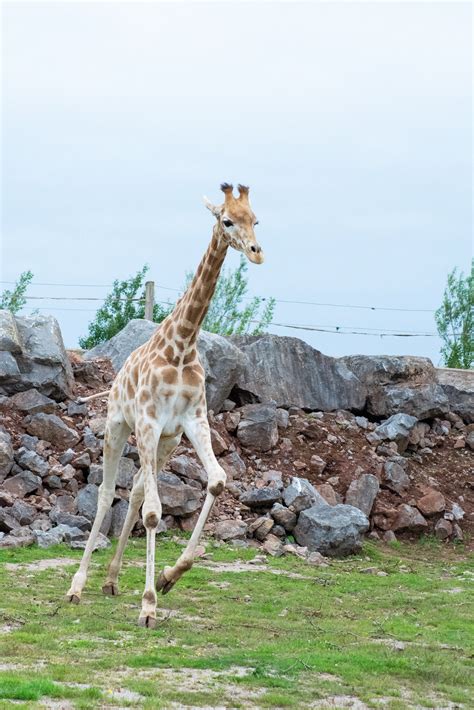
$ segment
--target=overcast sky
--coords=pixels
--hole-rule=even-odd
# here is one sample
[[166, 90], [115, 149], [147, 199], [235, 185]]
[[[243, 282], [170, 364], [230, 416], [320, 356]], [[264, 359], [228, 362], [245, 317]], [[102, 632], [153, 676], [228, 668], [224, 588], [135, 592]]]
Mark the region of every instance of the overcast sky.
[[[2, 53], [3, 195], [1, 281], [13, 281], [22, 270], [31, 269], [38, 283], [73, 284], [30, 287], [29, 295], [102, 297], [113, 279], [127, 277], [149, 262], [151, 277], [161, 286], [180, 289], [186, 271], [195, 269], [210, 237], [213, 218], [200, 202], [203, 194], [218, 202], [220, 181], [249, 183], [254, 210], [259, 220], [258, 237], [267, 255], [263, 266], [248, 265], [250, 295], [275, 296], [278, 300], [420, 309], [429, 312], [403, 312], [278, 303], [274, 322], [434, 333], [433, 310], [439, 305], [448, 272], [456, 266], [468, 271], [472, 252], [471, 51], [471, 3], [138, 3], [2, 3]], [[296, 331], [274, 326], [272, 332], [300, 336], [327, 354], [420, 354], [439, 362], [438, 337], [395, 338]], [[94, 314], [95, 301], [29, 301], [59, 319], [67, 346], [75, 346]], [[174, 291], [158, 290], [157, 299], [174, 298]], [[227, 256], [227, 265], [236, 266], [238, 255]]]

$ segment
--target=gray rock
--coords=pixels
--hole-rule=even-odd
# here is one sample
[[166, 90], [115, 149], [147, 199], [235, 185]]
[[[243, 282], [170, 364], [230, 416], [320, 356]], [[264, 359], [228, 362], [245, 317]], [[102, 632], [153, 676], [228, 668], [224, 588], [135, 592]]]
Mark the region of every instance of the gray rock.
[[24, 471], [6, 479], [3, 483], [3, 489], [21, 498], [28, 494], [38, 490], [42, 484], [41, 478], [29, 471]]
[[83, 531], [91, 530], [91, 521], [84, 516], [80, 515], [76, 515], [66, 512], [61, 511], [56, 506], [50, 511], [49, 516], [52, 521], [58, 525], [62, 524], [71, 527], [76, 527]]
[[13, 321], [3, 310], [0, 319], [0, 341], [7, 346], [0, 354], [3, 366], [0, 364], [0, 394], [10, 395], [33, 388], [45, 395], [60, 401], [72, 395], [73, 378], [71, 366], [65, 350], [60, 330], [57, 321], [51, 316], [34, 315], [29, 317], [14, 317]]
[[126, 517], [128, 511], [129, 505], [128, 501], [121, 499], [112, 507], [112, 516], [110, 528], [109, 532], [109, 536], [113, 538], [118, 538], [121, 534]]
[[237, 436], [239, 440], [244, 446], [255, 449], [259, 451], [267, 451], [277, 444], [278, 438], [278, 430], [275, 404], [250, 404], [243, 407], [241, 411], [242, 417], [237, 429]]
[[0, 507], [0, 531], [7, 534], [16, 529], [21, 528], [21, 523], [19, 522], [17, 517], [12, 514], [12, 508], [8, 508]]
[[86, 517], [89, 521], [93, 522], [96, 516], [98, 500], [98, 487], [92, 484], [88, 484], [77, 493], [76, 500], [77, 510], [78, 514]]
[[83, 431], [83, 442], [85, 449], [90, 456], [92, 460], [96, 460], [100, 456], [103, 446], [103, 441], [97, 438], [94, 434], [89, 427], [85, 427]]
[[317, 551], [326, 556], [344, 556], [359, 551], [362, 544], [362, 536], [369, 528], [369, 521], [362, 511], [352, 506], [340, 504], [332, 506], [326, 504], [314, 506], [301, 512], [296, 526], [293, 532], [295, 538], [299, 545], [306, 546], [312, 551]]
[[116, 481], [116, 486], [127, 489], [131, 489], [133, 484], [133, 480], [134, 476], [137, 471], [133, 460], [125, 457], [121, 457], [119, 461], [118, 471]]
[[[242, 353], [230, 342], [221, 336], [201, 331], [198, 340], [198, 352], [206, 374], [206, 395], [208, 408], [218, 412], [230, 393], [237, 379], [237, 373], [244, 360]], [[154, 323], [144, 320], [134, 319], [127, 324], [124, 329], [108, 341], [96, 347], [84, 354], [84, 358], [88, 360], [98, 357], [106, 357], [110, 359], [117, 373], [130, 354], [149, 339], [154, 333], [157, 327]]]
[[261, 401], [274, 400], [278, 407], [288, 408], [293, 405], [307, 410], [318, 410], [329, 411], [339, 409], [363, 409], [366, 398], [366, 390], [359, 380], [346, 366], [342, 360], [326, 356], [319, 352], [303, 341], [295, 338], [266, 334], [257, 336], [233, 336], [232, 341], [241, 348], [246, 357], [238, 377], [237, 386], [240, 390]]
[[440, 415], [448, 410], [448, 399], [437, 382], [435, 369], [430, 359], [410, 356], [376, 356], [354, 355], [342, 359], [347, 366], [367, 388], [367, 412], [378, 417], [387, 417], [400, 412], [412, 415], [421, 419]]
[[183, 516], [191, 515], [200, 507], [202, 495], [201, 491], [194, 487], [184, 484], [179, 477], [170, 473], [161, 472], [158, 476], [158, 490], [164, 515]]
[[32, 524], [36, 517], [37, 513], [36, 508], [22, 500], [16, 500], [13, 505], [9, 510], [12, 516], [23, 526]]
[[364, 473], [357, 479], [352, 481], [347, 491], [345, 499], [345, 503], [359, 509], [368, 517], [370, 514], [376, 497], [379, 491], [379, 482], [375, 475]]
[[471, 450], [474, 451], [474, 429], [467, 434], [465, 442], [467, 447]]
[[73, 429], [67, 426], [57, 415], [41, 413], [39, 413], [26, 418], [25, 422], [25, 426], [29, 434], [31, 434], [52, 443], [53, 445], [66, 448], [75, 446], [79, 442], [80, 438], [79, 434]]
[[244, 521], [240, 520], [229, 519], [227, 520], [223, 520], [218, 522], [215, 527], [215, 536], [217, 539], [225, 541], [239, 539], [243, 539], [246, 537], [247, 525]]
[[256, 488], [251, 488], [244, 492], [240, 497], [240, 502], [252, 509], [271, 508], [273, 504], [281, 501], [281, 493], [277, 487], [273, 486], [266, 486], [268, 487]]
[[103, 479], [103, 468], [101, 464], [91, 464], [87, 481], [91, 484], [97, 485], [97, 486], [101, 484]]
[[69, 416], [82, 416], [86, 415], [88, 411], [87, 404], [85, 403], [80, 404], [80, 403], [71, 400], [68, 404], [67, 412]]
[[39, 442], [38, 437], [27, 435], [29, 434], [23, 434], [20, 439], [21, 447], [32, 451], [36, 451], [36, 447]]
[[223, 468], [229, 480], [239, 480], [245, 475], [247, 468], [244, 461], [237, 451], [234, 451], [219, 459], [220, 464]]
[[11, 471], [14, 461], [14, 453], [10, 435], [6, 432], [0, 431], [0, 484]]
[[15, 458], [18, 464], [23, 468], [31, 471], [43, 477], [47, 475], [49, 471], [49, 465], [43, 458], [36, 453], [23, 447], [21, 447], [16, 453]]
[[436, 370], [436, 378], [438, 383], [442, 388], [449, 401], [449, 406], [451, 411], [459, 416], [467, 423], [474, 423], [474, 370], [455, 369], [447, 368], [441, 368]]
[[277, 525], [282, 526], [287, 532], [291, 532], [294, 528], [296, 524], [297, 520], [297, 515], [292, 511], [283, 505], [279, 503], [275, 503], [271, 509], [270, 514]]
[[[96, 540], [94, 546], [93, 551], [109, 548], [111, 544], [110, 541], [103, 533], [99, 532]], [[69, 544], [72, 549], [84, 549], [87, 543], [87, 539], [78, 539], [76, 540], [71, 540]]]
[[395, 461], [387, 461], [384, 465], [384, 471], [383, 480], [386, 487], [401, 495], [410, 487], [410, 479], [400, 464]]
[[30, 414], [34, 414], [42, 412], [47, 413], [52, 413], [56, 408], [56, 402], [52, 399], [42, 394], [37, 389], [30, 389], [18, 393], [12, 396], [10, 399], [11, 404], [20, 411]]
[[46, 531], [40, 530], [33, 530], [38, 546], [42, 548], [47, 548], [65, 541], [66, 540], [81, 539], [85, 533], [78, 528], [73, 527], [63, 524], [57, 526]]
[[206, 486], [208, 478], [205, 470], [200, 464], [187, 455], [182, 454], [174, 457], [170, 461], [169, 466], [172, 471], [182, 477], [198, 481], [202, 486]]
[[369, 440], [378, 441], [388, 440], [397, 442], [402, 449], [406, 447], [412, 429], [417, 423], [416, 417], [402, 413], [398, 413], [383, 422], [372, 432], [367, 437]]
[[286, 506], [291, 508], [293, 512], [297, 513], [316, 505], [327, 505], [326, 501], [308, 480], [300, 477], [292, 477], [290, 485], [283, 491], [283, 499]]

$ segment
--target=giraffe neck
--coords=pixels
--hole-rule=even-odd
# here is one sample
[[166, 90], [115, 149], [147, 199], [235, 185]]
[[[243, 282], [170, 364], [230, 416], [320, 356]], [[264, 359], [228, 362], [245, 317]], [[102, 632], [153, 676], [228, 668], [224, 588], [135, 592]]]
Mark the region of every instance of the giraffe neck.
[[193, 346], [198, 335], [200, 328], [209, 308], [227, 251], [228, 247], [223, 238], [220, 224], [215, 224], [211, 241], [187, 290], [179, 300], [169, 318], [176, 326], [175, 334], [184, 341], [185, 346]]

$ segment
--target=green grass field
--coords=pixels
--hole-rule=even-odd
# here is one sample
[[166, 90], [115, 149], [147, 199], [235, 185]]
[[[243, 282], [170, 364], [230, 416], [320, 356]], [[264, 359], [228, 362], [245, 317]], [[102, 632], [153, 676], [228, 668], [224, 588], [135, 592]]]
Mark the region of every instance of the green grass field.
[[[473, 603], [474, 565], [462, 548], [445, 548], [429, 540], [415, 546], [398, 544], [392, 548], [368, 543], [360, 556], [333, 562], [326, 568], [314, 568], [295, 558], [269, 559], [266, 564], [251, 565], [255, 552], [207, 543], [208, 559], [200, 560], [167, 596], [159, 596], [159, 625], [152, 631], [136, 626], [144, 580], [145, 541], [134, 539], [127, 550], [119, 597], [104, 597], [100, 591], [111, 550], [94, 554], [89, 582], [79, 607], [62, 601], [80, 553], [61, 546], [44, 551], [37, 548], [0, 551], [0, 708], [143, 708], [198, 707], [252, 708], [357, 707], [412, 708], [474, 707], [474, 607]], [[156, 558], [162, 563], [173, 563], [182, 548], [177, 543], [160, 537]]]

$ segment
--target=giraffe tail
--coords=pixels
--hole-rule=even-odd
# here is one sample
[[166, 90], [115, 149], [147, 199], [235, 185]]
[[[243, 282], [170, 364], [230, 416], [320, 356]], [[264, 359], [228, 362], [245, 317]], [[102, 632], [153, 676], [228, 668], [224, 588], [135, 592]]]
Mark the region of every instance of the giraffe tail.
[[110, 389], [105, 391], [93, 394], [93, 395], [86, 397], [79, 397], [76, 401], [80, 404], [85, 403], [92, 400], [108, 395], [110, 391]]

